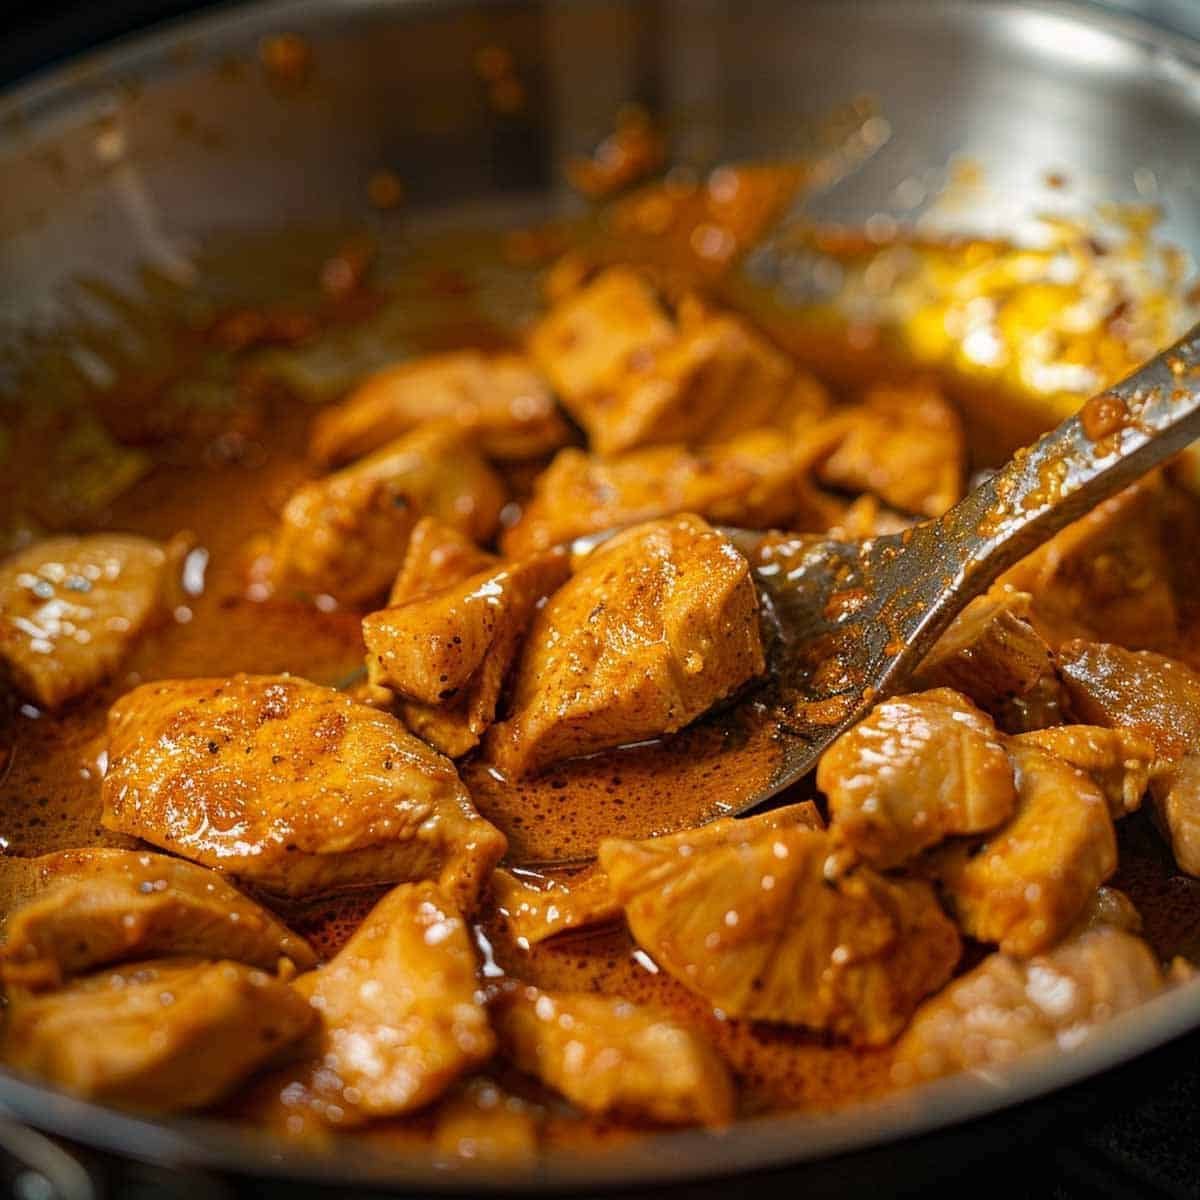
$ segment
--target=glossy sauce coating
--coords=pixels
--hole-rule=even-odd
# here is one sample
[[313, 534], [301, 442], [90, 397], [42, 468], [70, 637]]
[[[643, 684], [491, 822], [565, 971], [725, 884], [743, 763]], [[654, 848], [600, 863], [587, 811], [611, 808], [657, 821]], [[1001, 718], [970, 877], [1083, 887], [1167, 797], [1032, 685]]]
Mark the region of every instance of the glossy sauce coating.
[[[359, 612], [277, 596], [258, 602], [245, 596], [245, 547], [272, 526], [282, 500], [309, 473], [303, 457], [311, 411], [293, 402], [273, 407], [254, 454], [238, 462], [162, 463], [95, 516], [94, 525], [166, 540], [180, 530], [189, 530], [205, 556], [191, 565], [204, 582], [162, 625], [140, 642], [113, 680], [57, 716], [18, 706], [4, 716], [0, 746], [9, 750], [0, 770], [0, 833], [7, 853], [18, 858], [86, 845], [134, 845], [132, 840], [99, 827], [102, 733], [108, 705], [130, 688], [153, 678], [289, 671], [334, 686], [352, 677], [363, 662]], [[480, 762], [467, 762], [461, 774], [480, 812], [508, 835], [513, 863], [562, 863], [588, 859], [604, 836], [635, 838], [677, 831], [728, 811], [770, 779], [778, 756], [768, 711], [751, 703], [715, 716], [672, 738], [561, 764], [530, 780], [509, 784]], [[741, 1116], [788, 1107], [821, 1111], [878, 1094], [891, 1086], [891, 1049], [857, 1049], [815, 1034], [729, 1019], [663, 974], [619, 925], [569, 936], [527, 949], [515, 945], [500, 916], [486, 912], [475, 934], [484, 955], [484, 982], [510, 972], [538, 986], [566, 990], [598, 990], [656, 1004], [690, 1023], [724, 1055], [739, 1081]], [[1166, 872], [1160, 848], [1138, 816], [1128, 820], [1116, 884], [1129, 891], [1145, 918], [1149, 940], [1161, 954], [1200, 944], [1196, 917], [1199, 883]], [[366, 889], [342, 897], [274, 907], [325, 959], [337, 952], [381, 893]], [[369, 1136], [398, 1143], [429, 1132], [426, 1117], [381, 1126]], [[21, 865], [0, 861], [4, 910], [29, 887]], [[545, 1128], [551, 1140], [578, 1143], [580, 1129], [551, 1121]], [[591, 1145], [621, 1134], [610, 1123], [598, 1122], [582, 1137]], [[428, 339], [440, 345], [457, 343], [444, 331]], [[870, 375], [869, 355], [861, 354], [860, 370]]]

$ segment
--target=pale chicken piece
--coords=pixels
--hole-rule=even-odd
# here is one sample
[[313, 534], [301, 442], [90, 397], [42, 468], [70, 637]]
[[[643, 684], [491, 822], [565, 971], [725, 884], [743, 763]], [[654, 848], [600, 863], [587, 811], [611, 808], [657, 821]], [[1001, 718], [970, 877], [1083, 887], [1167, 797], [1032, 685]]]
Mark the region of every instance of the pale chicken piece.
[[757, 597], [746, 559], [722, 536], [697, 517], [687, 515], [626, 530], [589, 554], [571, 579], [557, 591], [535, 617], [519, 661], [514, 686], [511, 719], [490, 730], [488, 746], [493, 762], [513, 777], [532, 774], [560, 760], [679, 730], [764, 670]]
[[1062, 691], [1054, 672], [1053, 652], [1028, 620], [1033, 601], [1028, 594], [1005, 588], [995, 588], [970, 603], [935, 644], [914, 675], [914, 684], [919, 688], [949, 687], [961, 691], [1011, 732], [1021, 732], [1021, 706], [1028, 707], [1032, 697]]
[[537, 1152], [542, 1112], [539, 1107], [505, 1091], [489, 1078], [477, 1077], [466, 1082], [439, 1105], [433, 1135], [433, 1142], [439, 1153], [452, 1159], [482, 1162], [523, 1163], [533, 1160]]
[[1047, 953], [1024, 961], [997, 951], [921, 1007], [897, 1047], [893, 1075], [897, 1083], [913, 1083], [963, 1070], [997, 1068], [1038, 1047], [1054, 1045], [1069, 1051], [1094, 1035], [1109, 1018], [1135, 1007], [1164, 989], [1163, 974], [1149, 948], [1140, 938], [1114, 928], [1096, 928], [1069, 939]]
[[1021, 958], [1045, 951], [1064, 936], [1077, 921], [1097, 887], [1113, 873], [1117, 864], [1116, 836], [1104, 794], [1090, 777], [1039, 747], [1014, 738], [1009, 747], [1017, 779], [1018, 808], [1010, 822], [980, 846], [954, 845], [938, 851], [934, 870], [962, 929], [977, 940], [997, 943], [1003, 951]]
[[64, 979], [109, 963], [168, 955], [225, 958], [272, 970], [286, 957], [301, 971], [317, 964], [310, 946], [263, 907], [235, 889], [220, 874], [181, 859], [143, 851], [91, 848], [56, 853], [36, 860], [44, 883], [37, 896], [10, 916], [0, 960], [0, 972], [7, 984], [33, 988], [58, 986]]
[[706, 312], [693, 301], [681, 313], [680, 326], [671, 341], [657, 349], [649, 349], [627, 361], [619, 384], [576, 400], [572, 411], [589, 436], [590, 445], [599, 455], [614, 455], [644, 445], [678, 442], [696, 443], [728, 436], [772, 419], [788, 399], [795, 372], [789, 360], [743, 320], [732, 315]]
[[53, 537], [33, 544], [0, 563], [0, 665], [21, 692], [41, 707], [54, 709], [90, 690], [111, 675], [139, 635], [167, 610], [187, 542], [181, 538], [165, 545], [133, 535], [97, 534], [77, 537]]
[[1111, 816], [1116, 820], [1138, 809], [1151, 782], [1167, 769], [1159, 763], [1154, 746], [1148, 739], [1130, 730], [1087, 725], [1068, 725], [1018, 735], [1016, 742], [1038, 746], [1086, 773], [1099, 785], [1107, 800]]
[[385, 593], [403, 563], [409, 537], [421, 516], [433, 516], [478, 542], [494, 534], [506, 496], [503, 482], [471, 444], [468, 434], [453, 423], [444, 421], [425, 424], [346, 468], [301, 486], [286, 502], [269, 556], [272, 585], [277, 589], [329, 595], [346, 604], [366, 603]]
[[1172, 587], [1170, 496], [1160, 473], [1155, 473], [1094, 508], [1003, 575], [1000, 581], [1033, 596], [1030, 619], [1054, 649], [1070, 638], [1102, 639], [1126, 646], [1171, 651], [1179, 637], [1179, 609]]
[[484, 569], [497, 565], [501, 560], [498, 556], [482, 549], [455, 528], [431, 517], [420, 519], [414, 528], [408, 544], [403, 564], [394, 581], [388, 597], [389, 606], [399, 605], [459, 582]]
[[528, 341], [530, 355], [569, 410], [590, 433], [588, 415], [595, 396], [613, 390], [631, 365], [673, 342], [675, 327], [651, 285], [643, 276], [628, 267], [616, 266], [606, 269], [583, 286], [561, 297], [531, 330]]
[[1102, 886], [1093, 894], [1075, 927], [1076, 934], [1097, 928], [1113, 928], [1134, 934], [1140, 934], [1143, 926], [1142, 918], [1133, 902], [1126, 893], [1114, 887]]
[[362, 623], [369, 683], [402, 697], [401, 713], [409, 727], [454, 758], [472, 748], [494, 719], [501, 690], [536, 611], [569, 574], [569, 558], [561, 548], [513, 562], [503, 562], [436, 591], [368, 615]]
[[816, 782], [828, 799], [834, 839], [879, 868], [896, 867], [950, 835], [988, 832], [1002, 825], [1017, 806], [1012, 766], [993, 722], [958, 691], [940, 688], [888, 700], [875, 708], [868, 717], [839, 737], [820, 759]]
[[195, 1110], [221, 1099], [251, 1073], [306, 1034], [316, 1021], [315, 1013], [290, 984], [242, 963], [167, 958], [111, 969], [77, 980], [58, 990], [36, 995], [18, 989], [11, 994], [0, 1057], [9, 1067], [91, 1101], [160, 1114]]
[[395, 717], [354, 701], [342, 694], [295, 677], [238, 675], [228, 678], [165, 681], [143, 685], [116, 702], [109, 714], [109, 767], [102, 786], [103, 824], [278, 893], [296, 896], [360, 885], [438, 878], [456, 901], [469, 912], [506, 847], [504, 836], [476, 813], [452, 763], [403, 729]]
[[888, 879], [864, 864], [838, 873], [838, 848], [831, 835], [797, 823], [784, 827], [769, 821], [775, 814], [743, 821], [723, 821], [703, 829], [637, 843], [610, 839], [600, 843], [600, 860], [636, 940], [662, 969], [729, 1016], [824, 1029], [866, 1046], [887, 1043], [901, 1031], [920, 1000], [946, 983], [960, 957], [961, 943], [953, 923], [942, 912], [929, 885], [920, 880]]
[[780, 528], [823, 531], [841, 517], [842, 504], [813, 485], [812, 465], [841, 438], [840, 418], [829, 418], [803, 430], [755, 429], [702, 449], [691, 449], [681, 444], [641, 448], [607, 460], [573, 448], [561, 451], [537, 480], [519, 519], [502, 534], [501, 545], [508, 556], [519, 557], [593, 533], [692, 511], [715, 522], [751, 528]]
[[808, 431], [824, 427], [830, 417], [831, 400], [828, 391], [815, 377], [794, 367], [789, 361], [792, 373], [785, 388], [742, 389], [720, 409], [715, 419], [704, 429], [702, 437], [691, 435], [688, 440], [708, 446], [717, 446], [751, 430], [769, 428], [803, 437]]
[[819, 476], [825, 483], [856, 492], [869, 491], [901, 511], [932, 517], [940, 516], [963, 497], [966, 456], [965, 437], [959, 415], [938, 389], [925, 382], [906, 385], [881, 385], [870, 390], [861, 406], [849, 411], [853, 420], [841, 444], [819, 466]]
[[320, 1015], [319, 1045], [312, 1063], [302, 1070], [301, 1088], [312, 1096], [311, 1104], [331, 1124], [355, 1124], [369, 1118], [402, 1114], [420, 1108], [441, 1095], [456, 1079], [490, 1058], [496, 1046], [477, 981], [475, 952], [467, 924], [435, 884], [401, 884], [379, 901], [343, 948], [330, 962], [297, 980], [294, 986]]
[[1073, 709], [1082, 719], [1117, 728], [1145, 738], [1153, 745], [1165, 769], [1152, 781], [1151, 790], [1156, 818], [1182, 871], [1200, 876], [1200, 769], [1194, 756], [1200, 752], [1200, 675], [1185, 664], [1151, 651], [1134, 652], [1115, 645], [1074, 642], [1062, 647], [1059, 666]]
[[601, 870], [592, 866], [572, 875], [544, 875], [528, 870], [512, 871], [498, 867], [492, 876], [492, 901], [519, 946], [527, 948], [559, 934], [610, 922], [620, 915], [621, 907], [612, 895], [607, 878]]
[[372, 451], [426, 422], [445, 419], [460, 425], [487, 456], [502, 460], [521, 460], [540, 457], [561, 447], [569, 438], [569, 430], [544, 380], [525, 357], [508, 353], [487, 355], [471, 349], [425, 357], [384, 367], [368, 376], [344, 401], [319, 413], [310, 440], [311, 457], [327, 465], [339, 465]]
[[733, 1084], [724, 1061], [698, 1034], [656, 1010], [615, 997], [578, 992], [547, 991], [531, 986], [517, 985], [501, 991], [492, 1004], [493, 1020], [502, 1050], [520, 1070], [533, 1075], [588, 1113], [621, 1115], [667, 1125], [726, 1125], [733, 1119], [735, 1098]]

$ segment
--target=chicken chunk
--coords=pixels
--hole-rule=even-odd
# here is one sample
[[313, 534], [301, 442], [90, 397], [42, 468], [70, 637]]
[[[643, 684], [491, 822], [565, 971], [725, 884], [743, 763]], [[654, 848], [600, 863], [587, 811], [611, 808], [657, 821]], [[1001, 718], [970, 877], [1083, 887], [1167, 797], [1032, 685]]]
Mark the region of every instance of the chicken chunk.
[[1033, 597], [1010, 589], [995, 589], [971, 602], [936, 643], [913, 677], [917, 688], [950, 687], [965, 694], [1009, 732], [1021, 732], [1042, 715], [1054, 720], [1061, 706], [1061, 687], [1054, 671], [1053, 653], [1028, 620]]
[[880, 1045], [897, 1036], [920, 1000], [946, 982], [958, 960], [962, 946], [953, 924], [942, 912], [929, 885], [919, 880], [889, 880], [865, 865], [837, 874], [837, 847], [831, 835], [796, 824], [785, 828], [768, 821], [770, 815], [741, 822], [724, 821], [720, 838], [703, 829], [637, 843], [610, 839], [600, 844], [600, 860], [636, 940], [663, 970], [730, 1016], [792, 1024], [836, 1033], [858, 1044]]
[[838, 738], [819, 761], [817, 785], [827, 795], [834, 838], [879, 868], [895, 867], [949, 835], [987, 832], [1006, 822], [1017, 804], [1012, 767], [993, 722], [960, 693], [944, 687], [931, 691], [898, 697], [877, 706], [868, 717]]
[[375, 450], [424, 423], [435, 420], [451, 420], [470, 434], [486, 456], [502, 460], [538, 458], [559, 448], [569, 439], [569, 431], [544, 380], [525, 357], [512, 354], [485, 355], [471, 349], [421, 358], [385, 367], [367, 377], [344, 401], [321, 412], [314, 424], [310, 445], [312, 458], [327, 465], [339, 465]]
[[926, 382], [904, 386], [886, 385], [871, 389], [860, 408], [853, 410], [853, 421], [844, 440], [821, 464], [818, 472], [825, 483], [856, 492], [867, 490], [901, 511], [932, 517], [940, 516], [963, 497], [966, 454], [964, 434], [960, 418], [941, 392]]
[[1002, 582], [1034, 597], [1030, 618], [1040, 633], [1055, 648], [1070, 638], [1107, 639], [1125, 646], [1170, 651], [1178, 641], [1179, 611], [1171, 584], [1171, 564], [1168, 549], [1172, 536], [1166, 488], [1160, 475], [1152, 475], [1099, 505], [1002, 576]]
[[1060, 670], [1074, 711], [1083, 719], [1122, 730], [1149, 741], [1160, 759], [1151, 788], [1155, 815], [1181, 870], [1200, 876], [1200, 772], [1192, 755], [1200, 753], [1200, 675], [1184, 664], [1151, 651], [1134, 652], [1115, 645], [1075, 642], [1065, 645], [1060, 652]]
[[491, 1007], [501, 1048], [519, 1069], [535, 1076], [588, 1113], [615, 1114], [672, 1125], [726, 1125], [733, 1118], [734, 1090], [727, 1066], [698, 1034], [655, 1010], [614, 997], [578, 992], [551, 992], [519, 984], [501, 992]]
[[330, 963], [296, 980], [295, 988], [308, 998], [321, 1020], [320, 1045], [301, 1085], [330, 1124], [353, 1124], [368, 1118], [401, 1114], [422, 1107], [445, 1091], [458, 1077], [490, 1058], [496, 1045], [478, 989], [475, 953], [467, 924], [434, 884], [425, 883], [399, 885], [382, 899]]
[[556, 761], [679, 730], [764, 669], [757, 597], [746, 560], [725, 539], [697, 517], [683, 516], [626, 530], [591, 553], [574, 576], [555, 593], [534, 620], [517, 668], [512, 719], [494, 727], [488, 737], [493, 760], [512, 777], [535, 773]]
[[1068, 1051], [1095, 1034], [1107, 1019], [1142, 1003], [1164, 989], [1163, 976], [1149, 948], [1141, 939], [1116, 929], [1104, 928], [1086, 932], [1027, 962], [996, 952], [920, 1008], [896, 1049], [896, 1082], [914, 1082], [968, 1069], [999, 1067], [1038, 1047], [1055, 1044]]
[[385, 592], [401, 566], [413, 527], [422, 515], [432, 515], [474, 540], [486, 540], [495, 531], [506, 494], [501, 480], [470, 443], [469, 435], [451, 422], [434, 422], [416, 429], [343, 470], [301, 486], [286, 503], [270, 556], [273, 587], [329, 595], [348, 605], [369, 602]]
[[1052, 947], [1076, 923], [1096, 888], [1114, 872], [1117, 862], [1116, 837], [1104, 794], [1091, 778], [1037, 746], [1017, 740], [1009, 744], [1018, 787], [1018, 806], [1014, 819], [981, 846], [954, 845], [941, 852], [936, 869], [944, 892], [964, 931], [979, 940], [998, 943], [1004, 953], [1026, 958]]
[[1089, 775], [1104, 793], [1114, 821], [1138, 809], [1151, 781], [1162, 773], [1153, 744], [1148, 739], [1130, 730], [1106, 728], [1088, 725], [1071, 725], [1031, 732], [1018, 736], [1016, 742], [1038, 746]]
[[81, 537], [55, 537], [35, 543], [0, 564], [0, 662], [18, 689], [37, 704], [52, 710], [88, 691], [112, 674], [134, 641], [166, 608], [185, 544], [180, 539], [167, 546], [132, 535], [98, 534]]
[[434, 518], [421, 518], [413, 530], [402, 566], [393, 583], [388, 599], [388, 606], [400, 605], [457, 583], [501, 561], [498, 556], [481, 549], [462, 533]]
[[536, 610], [567, 576], [570, 562], [564, 550], [554, 549], [527, 559], [486, 568], [461, 582], [369, 615], [362, 621], [369, 682], [403, 697], [401, 713], [409, 727], [454, 758], [473, 748], [494, 719], [500, 693]]
[[569, 411], [588, 429], [588, 416], [597, 396], [614, 391], [632, 365], [670, 344], [675, 336], [674, 325], [650, 284], [637, 272], [621, 265], [604, 270], [586, 285], [561, 298], [530, 332], [529, 349], [534, 363], [545, 374]]
[[103, 824], [279, 893], [297, 896], [344, 887], [437, 877], [467, 912], [505, 849], [504, 835], [478, 816], [451, 763], [404, 730], [395, 718], [299, 678], [240, 675], [225, 679], [174, 680], [143, 685], [116, 702], [109, 714], [109, 767], [102, 786]]
[[645, 445], [679, 442], [697, 443], [714, 440], [770, 421], [787, 400], [793, 386], [794, 371], [788, 359], [737, 316], [697, 312], [664, 347], [643, 353], [627, 363], [621, 381], [611, 389], [577, 400], [572, 413], [588, 433], [591, 446], [599, 455], [614, 455]]
[[842, 515], [839, 503], [813, 486], [811, 472], [814, 461], [841, 437], [837, 419], [829, 419], [803, 432], [760, 428], [697, 451], [678, 444], [643, 448], [606, 460], [575, 449], [562, 450], [535, 482], [533, 495], [517, 521], [502, 535], [504, 553], [517, 558], [592, 533], [692, 511], [713, 521], [751, 528], [782, 528], [823, 531]]
[[621, 915], [621, 907], [613, 897], [606, 876], [598, 868], [588, 868], [572, 876], [548, 876], [526, 871], [514, 872], [498, 867], [492, 876], [492, 897], [496, 909], [504, 918], [517, 944], [527, 948], [558, 934], [608, 922]]
[[45, 883], [36, 898], [19, 908], [9, 919], [0, 967], [5, 982], [28, 987], [57, 987], [63, 979], [105, 964], [166, 955], [225, 958], [272, 970], [284, 956], [300, 969], [310, 969], [317, 961], [306, 941], [289, 931], [276, 917], [231, 886], [219, 874], [186, 861], [158, 854], [118, 849], [94, 848], [61, 852], [38, 860]]
[[287, 983], [241, 963], [164, 959], [112, 969], [76, 981], [59, 990], [36, 995], [17, 990], [10, 999], [1, 1057], [10, 1068], [48, 1082], [87, 1100], [156, 1113], [174, 1113], [202, 1108], [218, 1100], [269, 1059], [305, 1035], [315, 1022], [315, 1013]]
[[723, 439], [763, 424], [784, 422], [823, 410], [828, 398], [812, 377], [798, 376], [791, 361], [738, 315], [713, 310], [693, 295], [685, 297], [671, 318], [648, 282], [627, 267], [612, 267], [582, 287], [562, 295], [530, 335], [531, 354], [552, 381], [596, 452], [609, 457], [642, 446], [678, 441], [694, 444]]

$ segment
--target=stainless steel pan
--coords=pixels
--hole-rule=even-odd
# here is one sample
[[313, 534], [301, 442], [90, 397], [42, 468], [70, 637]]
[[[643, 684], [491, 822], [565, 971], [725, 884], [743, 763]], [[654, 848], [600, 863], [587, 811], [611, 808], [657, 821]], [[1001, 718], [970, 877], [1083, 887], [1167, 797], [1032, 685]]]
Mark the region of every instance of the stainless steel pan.
[[[130, 282], [140, 262], [186, 276], [191, 245], [236, 231], [357, 224], [367, 217], [366, 180], [383, 165], [403, 176], [410, 211], [450, 221], [463, 212], [552, 212], [571, 202], [560, 185], [560, 162], [603, 136], [620, 102], [647, 101], [677, 132], [676, 157], [703, 165], [735, 156], [787, 154], [800, 121], [865, 92], [875, 95], [891, 129], [890, 140], [861, 171], [822, 200], [826, 213], [854, 221], [893, 206], [898, 183], [932, 179], [956, 153], [978, 159], [991, 181], [991, 200], [967, 215], [972, 226], [1006, 228], [1021, 216], [1064, 199], [1043, 185], [1048, 168], [1073, 180], [1068, 202], [1142, 197], [1166, 202], [1169, 238], [1200, 252], [1200, 46], [1091, 6], [1055, 3], [702, 0], [459, 3], [418, 0], [284, 0], [221, 11], [129, 42], [35, 81], [0, 101], [0, 334], [55, 325], [69, 306], [72, 280], [84, 275]], [[172, 1164], [407, 1188], [561, 1188], [659, 1182], [823, 1159], [950, 1127], [1077, 1083], [1200, 1026], [1200, 984], [1170, 994], [1113, 1024], [1079, 1051], [1035, 1058], [995, 1077], [966, 1077], [839, 1114], [755, 1119], [720, 1135], [696, 1132], [660, 1136], [592, 1158], [553, 1155], [534, 1168], [443, 1171], [421, 1158], [375, 1158], [360, 1149], [313, 1158], [206, 1120], [150, 1122], [90, 1107], [0, 1073], [0, 1105], [22, 1120], [95, 1146]], [[509, 48], [520, 66], [528, 103], [516, 114], [493, 111], [471, 63], [487, 44]], [[302, 33], [313, 49], [314, 74], [300, 89], [279, 85], [256, 62], [259, 40], [283, 30]]]

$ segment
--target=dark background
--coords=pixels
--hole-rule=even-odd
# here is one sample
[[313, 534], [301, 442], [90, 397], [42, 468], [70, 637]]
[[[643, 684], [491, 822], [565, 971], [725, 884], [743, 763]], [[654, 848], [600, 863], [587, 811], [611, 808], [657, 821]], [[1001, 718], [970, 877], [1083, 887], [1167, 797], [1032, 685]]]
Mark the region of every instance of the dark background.
[[[972, 1197], [1000, 1194], [1074, 1200], [1097, 1198], [1200, 1197], [1200, 1036], [1197, 1032], [1127, 1067], [1036, 1105], [914, 1143], [822, 1167], [768, 1175], [719, 1186], [662, 1191], [657, 1195], [693, 1198], [758, 1194], [761, 1198], [868, 1194]], [[21, 2], [7, 7], [0, 28], [0, 88], [109, 40], [203, 7], [192, 0], [105, 0], [89, 2]], [[92, 1155], [84, 1160], [103, 1194], [114, 1197], [200, 1197], [249, 1195], [308, 1200], [308, 1193], [292, 1184], [275, 1188], [160, 1173]], [[1113, 7], [1147, 16], [1167, 26], [1200, 36], [1200, 0], [1114, 0]], [[29, 1200], [45, 1197], [20, 1179], [22, 1168], [0, 1154], [0, 1193]]]

